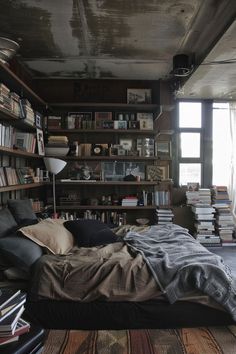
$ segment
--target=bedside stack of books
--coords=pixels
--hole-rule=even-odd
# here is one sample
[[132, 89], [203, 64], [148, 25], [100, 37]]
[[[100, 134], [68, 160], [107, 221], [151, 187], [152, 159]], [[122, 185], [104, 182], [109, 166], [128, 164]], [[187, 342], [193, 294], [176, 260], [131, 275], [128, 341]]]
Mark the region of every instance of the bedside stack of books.
[[19, 336], [29, 331], [30, 327], [30, 324], [21, 318], [21, 316], [24, 310], [24, 304], [26, 300], [26, 294], [22, 293], [20, 290], [16, 290], [4, 288], [0, 290], [0, 347], [1, 347], [7, 344], [18, 340]]
[[228, 191], [226, 186], [214, 186], [212, 190], [212, 199], [213, 205], [216, 210], [216, 217], [215, 228], [217, 233], [221, 239], [223, 246], [236, 245], [236, 240], [234, 236], [235, 226], [230, 206], [231, 206], [231, 202], [229, 199]]
[[173, 219], [174, 215], [171, 209], [156, 209], [157, 220], [157, 224], [159, 225], [168, 224], [173, 224]]
[[215, 219], [214, 217], [215, 209], [210, 205], [212, 204], [202, 203], [197, 203], [191, 207], [193, 214], [194, 212], [195, 222], [195, 231], [194, 236], [201, 244], [209, 247], [210, 246], [220, 246], [221, 244], [221, 240], [219, 236], [215, 234], [215, 228], [214, 223]]

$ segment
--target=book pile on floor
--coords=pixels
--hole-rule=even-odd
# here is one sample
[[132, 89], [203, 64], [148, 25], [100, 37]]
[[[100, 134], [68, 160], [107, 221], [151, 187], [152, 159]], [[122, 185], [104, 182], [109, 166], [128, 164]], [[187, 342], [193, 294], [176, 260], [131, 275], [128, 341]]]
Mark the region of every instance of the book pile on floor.
[[195, 223], [194, 225], [196, 230], [194, 236], [200, 243], [206, 246], [220, 246], [221, 244], [221, 240], [219, 236], [215, 234], [215, 228], [214, 224], [215, 218], [214, 216], [215, 210], [211, 205], [212, 204], [202, 203], [197, 203], [191, 207], [193, 214], [194, 212]]
[[173, 219], [174, 215], [171, 209], [156, 209], [157, 220], [157, 224], [159, 225], [168, 224], [173, 224]]
[[208, 188], [200, 188], [197, 190], [190, 190], [186, 191], [187, 205], [194, 205], [197, 203], [207, 204], [211, 204], [211, 190]]
[[229, 199], [228, 191], [226, 186], [214, 186], [212, 192], [213, 205], [216, 210], [216, 219], [215, 224], [216, 232], [221, 239], [223, 246], [227, 246], [236, 245], [236, 240], [234, 237], [234, 231], [235, 227], [231, 210], [230, 205], [231, 207], [231, 202]]
[[24, 311], [24, 304], [26, 300], [26, 294], [21, 292], [20, 290], [16, 290], [3, 288], [0, 291], [0, 347], [1, 347], [7, 344], [18, 340], [19, 336], [29, 331], [30, 327], [30, 324], [21, 318]]

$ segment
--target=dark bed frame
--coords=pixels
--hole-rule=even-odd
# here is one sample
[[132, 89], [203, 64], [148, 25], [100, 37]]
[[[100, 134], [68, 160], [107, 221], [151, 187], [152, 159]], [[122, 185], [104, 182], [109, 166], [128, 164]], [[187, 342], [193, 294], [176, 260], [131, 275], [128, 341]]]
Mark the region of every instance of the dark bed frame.
[[46, 329], [76, 329], [87, 330], [110, 329], [138, 329], [190, 327], [230, 325], [235, 324], [231, 317], [228, 313], [200, 304], [183, 301], [179, 301], [171, 305], [165, 301], [126, 302], [102, 302], [97, 301], [86, 303], [67, 301], [41, 300], [35, 302], [27, 301], [26, 306], [25, 315], [28, 320], [35, 324], [39, 324]]

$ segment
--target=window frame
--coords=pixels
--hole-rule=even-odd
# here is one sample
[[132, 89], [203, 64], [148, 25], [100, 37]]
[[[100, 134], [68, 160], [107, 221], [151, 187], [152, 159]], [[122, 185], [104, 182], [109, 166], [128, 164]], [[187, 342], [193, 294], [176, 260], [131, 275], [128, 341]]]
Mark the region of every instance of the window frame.
[[[174, 144], [173, 165], [173, 176], [176, 186], [180, 188], [179, 179], [179, 167], [180, 163], [201, 163], [201, 188], [209, 188], [212, 184], [212, 126], [213, 104], [213, 100], [200, 100], [180, 99], [176, 101], [175, 114], [174, 112], [175, 120], [174, 118], [175, 126], [175, 140]], [[201, 103], [201, 115], [202, 121], [201, 128], [179, 128], [179, 103], [181, 102], [195, 103], [197, 102]], [[200, 133], [200, 158], [187, 158], [181, 157], [180, 133]]]

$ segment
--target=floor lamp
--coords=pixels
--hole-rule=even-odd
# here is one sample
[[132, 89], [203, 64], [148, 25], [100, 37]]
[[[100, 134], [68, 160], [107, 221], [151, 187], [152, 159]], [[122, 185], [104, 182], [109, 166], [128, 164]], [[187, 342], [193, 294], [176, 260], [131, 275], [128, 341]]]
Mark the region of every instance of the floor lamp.
[[53, 218], [57, 218], [56, 207], [56, 200], [55, 181], [55, 175], [62, 171], [64, 167], [65, 167], [67, 163], [63, 160], [55, 158], [49, 157], [45, 157], [44, 160], [45, 165], [47, 170], [51, 173], [52, 173], [53, 179], [53, 205], [54, 211]]

